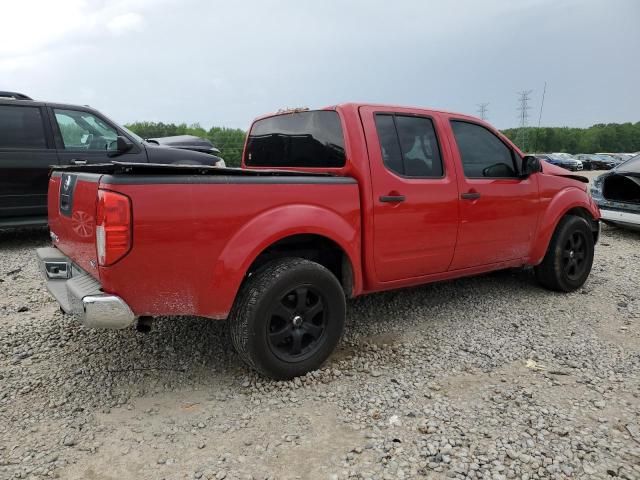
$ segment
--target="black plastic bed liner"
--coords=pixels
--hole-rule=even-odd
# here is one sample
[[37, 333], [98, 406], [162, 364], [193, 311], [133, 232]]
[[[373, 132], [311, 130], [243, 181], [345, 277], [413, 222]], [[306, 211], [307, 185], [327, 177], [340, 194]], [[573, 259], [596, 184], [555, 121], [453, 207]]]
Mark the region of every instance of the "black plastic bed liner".
[[75, 165], [53, 166], [50, 173], [55, 171], [115, 175], [142, 175], [151, 176], [155, 175], [188, 176], [200, 175], [254, 177], [276, 176], [285, 177], [291, 176], [304, 177], [337, 177], [329, 173], [321, 172], [304, 172], [287, 170], [249, 169], [195, 165], [187, 165], [165, 164], [120, 162], [115, 161], [110, 163], [82, 165]]

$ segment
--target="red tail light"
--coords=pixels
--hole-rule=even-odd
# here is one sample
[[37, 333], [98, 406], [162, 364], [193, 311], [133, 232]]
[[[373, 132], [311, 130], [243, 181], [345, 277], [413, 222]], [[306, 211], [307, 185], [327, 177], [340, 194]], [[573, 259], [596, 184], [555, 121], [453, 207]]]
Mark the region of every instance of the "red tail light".
[[131, 247], [131, 204], [129, 198], [122, 194], [104, 190], [98, 190], [98, 201], [96, 219], [96, 246], [99, 265], [104, 266], [112, 265], [126, 255]]

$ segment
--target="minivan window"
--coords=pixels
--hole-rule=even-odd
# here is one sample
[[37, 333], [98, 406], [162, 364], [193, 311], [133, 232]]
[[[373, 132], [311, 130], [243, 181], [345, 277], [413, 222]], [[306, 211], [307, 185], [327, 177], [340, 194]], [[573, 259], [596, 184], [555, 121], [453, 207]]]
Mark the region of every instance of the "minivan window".
[[88, 112], [72, 110], [54, 109], [55, 117], [59, 127], [65, 150], [79, 150], [98, 151], [115, 150], [117, 147], [117, 131], [98, 117]]
[[376, 114], [375, 119], [384, 164], [390, 170], [403, 176], [423, 178], [439, 178], [443, 176], [443, 165], [432, 119], [422, 117], [386, 114]]
[[481, 178], [485, 177], [494, 178], [517, 177], [513, 153], [497, 136], [484, 127], [476, 124], [464, 121], [451, 121], [453, 131], [462, 162], [465, 176], [469, 178]]
[[0, 105], [0, 148], [39, 149], [47, 148], [42, 118], [39, 107], [30, 107], [7, 105]]
[[345, 155], [344, 138], [340, 119], [337, 111], [323, 110], [288, 113], [258, 120], [253, 125], [247, 140], [244, 161], [246, 166], [271, 167], [293, 167], [338, 168], [345, 165]]

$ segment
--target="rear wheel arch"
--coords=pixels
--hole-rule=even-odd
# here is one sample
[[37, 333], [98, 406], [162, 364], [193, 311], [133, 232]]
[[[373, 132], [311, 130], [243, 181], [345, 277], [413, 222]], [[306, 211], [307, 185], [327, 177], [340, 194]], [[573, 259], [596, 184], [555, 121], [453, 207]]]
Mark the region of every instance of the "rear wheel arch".
[[338, 279], [346, 296], [351, 297], [355, 295], [354, 288], [355, 284], [353, 264], [349, 256], [343, 248], [333, 240], [325, 236], [317, 234], [294, 234], [282, 238], [272, 243], [257, 255], [247, 270], [245, 279], [253, 274], [264, 265], [274, 260], [282, 258], [293, 257], [309, 260], [324, 266]]
[[[341, 280], [347, 296], [357, 296], [362, 290], [362, 274], [359, 221], [345, 218], [333, 211], [313, 205], [301, 204], [275, 208], [264, 212], [253, 218], [228, 239], [217, 258], [212, 271], [212, 288], [220, 294], [214, 299], [209, 300], [213, 306], [212, 310], [218, 318], [225, 318], [230, 311], [241, 287], [258, 264], [255, 262], [262, 256], [270, 253], [286, 244], [296, 244], [293, 255], [304, 258], [311, 258], [300, 253], [299, 241], [306, 242], [310, 239], [321, 239], [326, 244], [331, 246], [330, 250], [342, 252], [340, 269], [331, 268]], [[263, 257], [257, 262], [263, 262]]]

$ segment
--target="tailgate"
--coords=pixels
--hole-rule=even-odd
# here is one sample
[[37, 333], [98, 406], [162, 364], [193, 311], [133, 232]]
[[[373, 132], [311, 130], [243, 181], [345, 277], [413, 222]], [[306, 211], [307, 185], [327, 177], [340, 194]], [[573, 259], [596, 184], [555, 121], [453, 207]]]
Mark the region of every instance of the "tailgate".
[[98, 278], [95, 223], [99, 182], [102, 175], [97, 173], [86, 173], [54, 171], [51, 176], [49, 183], [48, 202], [49, 225], [53, 244], [71, 259], [76, 264], [95, 278]]

